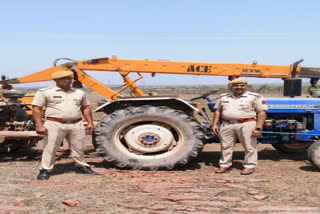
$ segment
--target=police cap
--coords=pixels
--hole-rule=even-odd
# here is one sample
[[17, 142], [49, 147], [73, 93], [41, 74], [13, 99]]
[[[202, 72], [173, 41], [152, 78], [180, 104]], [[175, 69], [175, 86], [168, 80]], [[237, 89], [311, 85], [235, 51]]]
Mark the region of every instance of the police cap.
[[72, 76], [73, 74], [73, 72], [68, 70], [60, 70], [62, 71], [58, 71], [52, 74], [52, 78], [55, 79], [57, 79], [65, 77]]
[[247, 84], [247, 80], [243, 78], [237, 78], [229, 82], [229, 85], [240, 84]]

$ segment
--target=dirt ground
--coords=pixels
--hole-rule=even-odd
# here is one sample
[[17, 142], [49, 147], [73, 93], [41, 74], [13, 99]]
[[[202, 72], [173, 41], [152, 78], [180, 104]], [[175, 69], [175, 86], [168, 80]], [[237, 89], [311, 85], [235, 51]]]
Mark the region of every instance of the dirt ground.
[[220, 153], [219, 144], [208, 144], [195, 162], [181, 168], [170, 171], [133, 171], [116, 169], [104, 162], [102, 157], [97, 156], [88, 138], [85, 148], [86, 160], [92, 165], [93, 169], [101, 174], [96, 176], [77, 174], [73, 171], [73, 161], [69, 156], [67, 147], [61, 147], [57, 155], [58, 160], [53, 174], [48, 181], [40, 181], [36, 180], [41, 154], [41, 143], [35, 150], [21, 151], [8, 155], [2, 155], [0, 159], [0, 213], [160, 213], [282, 213], [320, 213], [320, 173], [309, 164], [305, 154], [299, 154], [291, 155], [278, 152], [269, 145], [259, 144], [259, 167], [254, 174], [247, 176], [240, 175], [241, 165], [243, 154], [241, 146], [237, 144], [234, 155], [233, 168], [228, 174], [215, 174], [214, 169], [217, 165]]

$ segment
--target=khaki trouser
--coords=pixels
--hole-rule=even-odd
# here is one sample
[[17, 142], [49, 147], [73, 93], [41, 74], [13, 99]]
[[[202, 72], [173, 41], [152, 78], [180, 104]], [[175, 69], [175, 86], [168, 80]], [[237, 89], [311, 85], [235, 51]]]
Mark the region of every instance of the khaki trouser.
[[219, 163], [221, 167], [228, 167], [232, 165], [232, 159], [234, 144], [237, 138], [238, 138], [240, 142], [244, 148], [245, 152], [245, 158], [243, 166], [247, 168], [255, 168], [257, 165], [257, 138], [251, 136], [253, 130], [254, 130], [257, 121], [251, 121], [249, 122], [232, 124], [225, 122], [222, 123], [220, 129], [219, 137], [221, 144], [221, 157]]
[[82, 166], [89, 166], [84, 159], [83, 147], [85, 138], [85, 128], [82, 121], [72, 124], [63, 124], [58, 122], [50, 121], [46, 121], [44, 125], [48, 130], [48, 135], [45, 135], [43, 140], [44, 146], [41, 162], [41, 169], [45, 169], [51, 171], [53, 168], [56, 158], [56, 154], [57, 150], [65, 138], [66, 138], [69, 144], [71, 152], [71, 155], [76, 164]]

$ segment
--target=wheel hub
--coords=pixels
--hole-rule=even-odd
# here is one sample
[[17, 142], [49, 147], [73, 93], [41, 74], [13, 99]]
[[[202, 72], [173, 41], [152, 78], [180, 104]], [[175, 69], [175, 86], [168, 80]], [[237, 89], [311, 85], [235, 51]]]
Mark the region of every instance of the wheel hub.
[[155, 145], [160, 142], [161, 139], [159, 135], [155, 134], [156, 133], [148, 132], [150, 133], [145, 133], [139, 136], [138, 139], [141, 143], [147, 146], [150, 146]]
[[155, 125], [141, 125], [133, 128], [128, 131], [124, 136], [125, 139], [128, 146], [130, 150], [136, 153], [152, 153], [167, 150], [174, 144], [174, 139], [172, 133], [167, 129], [161, 126]]

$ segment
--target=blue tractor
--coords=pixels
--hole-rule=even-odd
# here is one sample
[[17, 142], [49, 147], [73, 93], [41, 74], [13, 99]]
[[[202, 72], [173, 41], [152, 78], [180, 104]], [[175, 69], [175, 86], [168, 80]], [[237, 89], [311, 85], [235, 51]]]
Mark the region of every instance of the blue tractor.
[[[284, 94], [292, 98], [268, 98], [266, 99], [268, 107], [267, 116], [264, 126], [262, 135], [258, 139], [260, 143], [264, 143], [271, 144], [276, 149], [282, 152], [289, 153], [294, 153], [307, 152], [310, 163], [320, 169], [320, 105], [319, 90], [315, 84], [318, 78], [311, 78], [312, 85], [308, 90], [311, 96], [310, 98], [294, 98], [294, 96], [301, 96], [301, 80], [294, 79], [295, 83], [290, 82], [284, 84]], [[209, 143], [219, 141], [217, 136], [213, 134], [210, 127], [211, 123], [208, 115], [203, 108], [204, 112], [199, 114], [205, 119], [203, 125], [206, 135], [206, 142]], [[208, 100], [208, 107], [211, 112], [215, 111], [214, 107], [215, 103], [208, 96], [218, 91], [214, 90], [191, 99], [192, 101], [201, 98]]]

